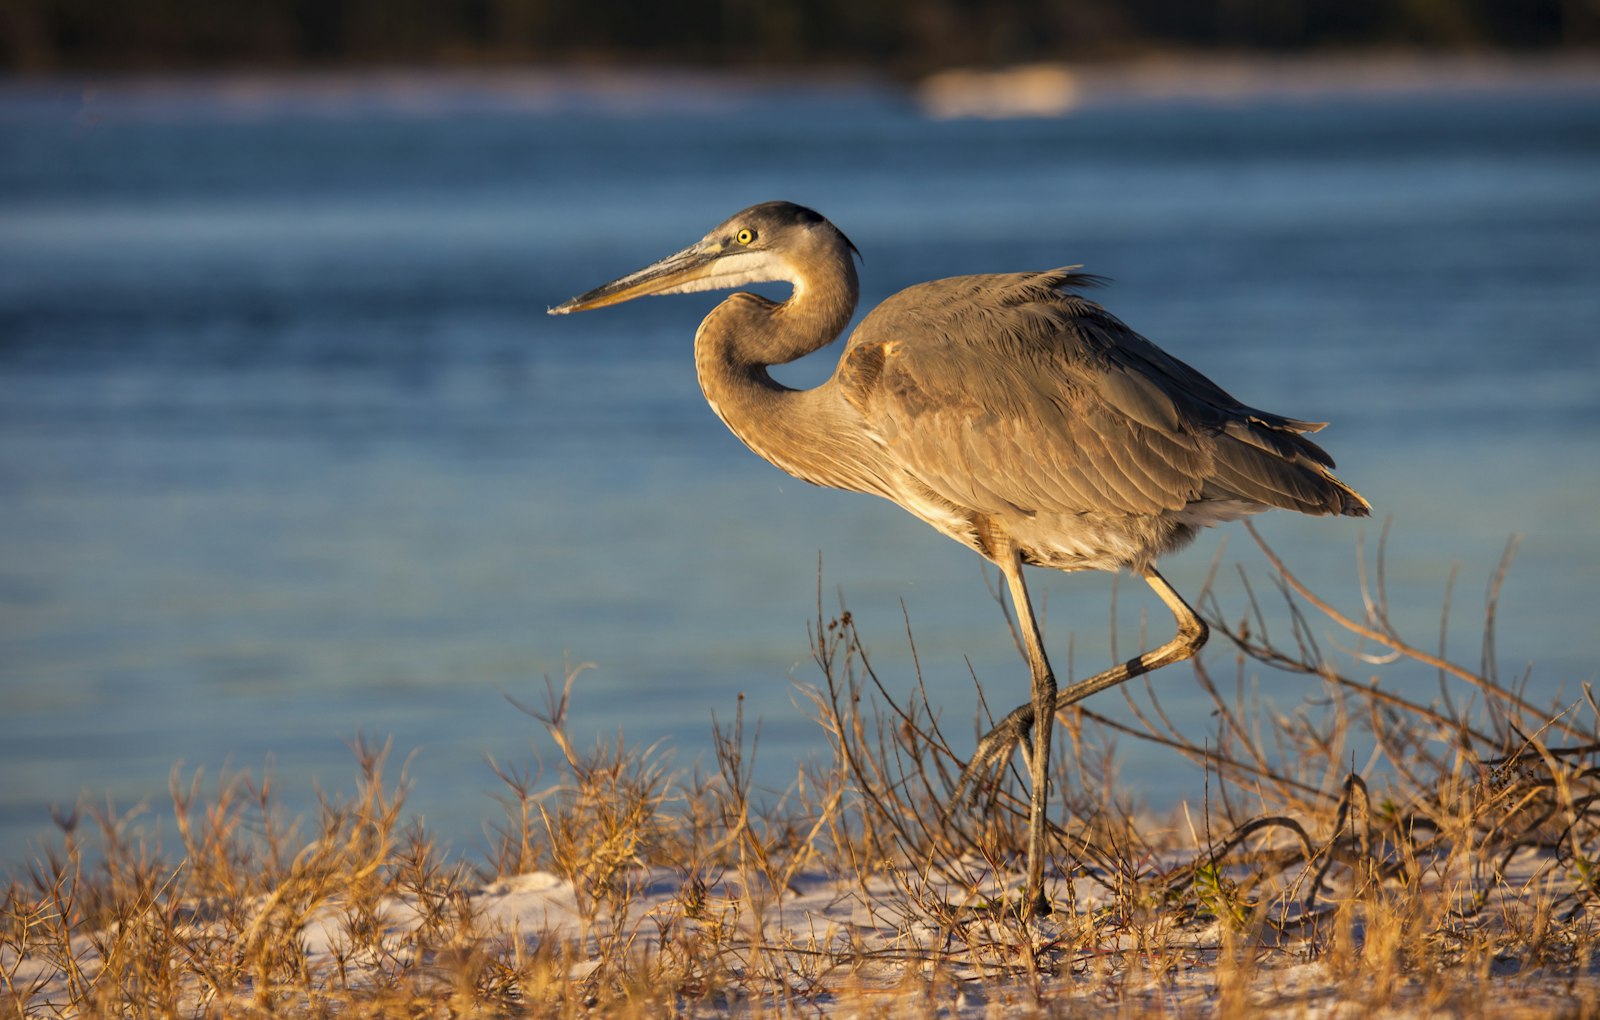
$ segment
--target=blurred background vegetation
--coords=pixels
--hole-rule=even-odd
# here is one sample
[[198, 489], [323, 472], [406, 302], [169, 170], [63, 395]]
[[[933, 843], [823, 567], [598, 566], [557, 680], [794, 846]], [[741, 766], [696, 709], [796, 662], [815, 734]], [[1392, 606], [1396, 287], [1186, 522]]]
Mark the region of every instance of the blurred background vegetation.
[[1446, 52], [1587, 50], [1600, 44], [1600, 0], [689, 0], [619, 3], [549, 0], [0, 0], [0, 68], [16, 71], [322, 67], [386, 65], [491, 66], [532, 62], [599, 66], [640, 62], [732, 67], [861, 66], [909, 77], [942, 67], [1050, 60], [1124, 59], [1165, 52], [1284, 53], [1397, 50]]

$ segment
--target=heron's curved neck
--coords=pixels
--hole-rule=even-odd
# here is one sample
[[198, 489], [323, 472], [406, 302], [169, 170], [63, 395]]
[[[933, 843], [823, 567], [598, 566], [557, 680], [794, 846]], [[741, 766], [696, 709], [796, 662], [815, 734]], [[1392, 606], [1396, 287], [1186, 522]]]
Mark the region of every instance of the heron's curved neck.
[[854, 311], [859, 289], [852, 264], [819, 279], [796, 281], [794, 295], [779, 304], [752, 294], [737, 293], [718, 306], [702, 323], [695, 340], [696, 371], [705, 397], [719, 417], [750, 449], [789, 473], [816, 484], [859, 490], [864, 441], [859, 425], [851, 426], [854, 413], [830, 382], [810, 390], [794, 390], [774, 380], [767, 370], [769, 365], [788, 363], [825, 346], [840, 335]]

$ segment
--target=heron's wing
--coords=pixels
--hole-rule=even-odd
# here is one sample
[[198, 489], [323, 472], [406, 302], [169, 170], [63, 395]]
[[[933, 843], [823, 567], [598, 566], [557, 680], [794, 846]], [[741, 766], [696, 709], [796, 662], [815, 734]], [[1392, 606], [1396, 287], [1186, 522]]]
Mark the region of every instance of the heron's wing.
[[1247, 408], [1196, 371], [1152, 345], [1093, 303], [1059, 289], [1076, 281], [1068, 271], [938, 280], [894, 295], [861, 324], [841, 361], [838, 384], [878, 439], [909, 473], [946, 500], [984, 512], [1155, 514], [1207, 499], [1239, 500], [1315, 513], [1341, 512], [1348, 490], [1326, 473], [1327, 455], [1299, 433], [1317, 426]]

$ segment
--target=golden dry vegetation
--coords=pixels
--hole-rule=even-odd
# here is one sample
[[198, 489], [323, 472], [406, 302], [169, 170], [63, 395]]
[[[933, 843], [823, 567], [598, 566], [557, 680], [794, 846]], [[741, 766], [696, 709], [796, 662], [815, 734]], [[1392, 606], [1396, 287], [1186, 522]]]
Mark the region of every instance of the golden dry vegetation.
[[[820, 681], [810, 694], [829, 753], [803, 765], [781, 796], [753, 793], [750, 767], [759, 742], [740, 714], [715, 729], [716, 772], [676, 770], [666, 752], [615, 741], [580, 750], [565, 725], [575, 672], [534, 711], [559, 754], [558, 777], [492, 763], [507, 792], [494, 852], [478, 863], [446, 858], [404, 812], [405, 777], [386, 777], [387, 749], [357, 740], [359, 792], [294, 825], [280, 820], [270, 782], [239, 773], [210, 784], [174, 776], [173, 808], [180, 845], [162, 853], [115, 811], [84, 807], [44, 858], [12, 879], [0, 905], [0, 1016], [791, 1017], [1600, 1016], [1600, 711], [1587, 687], [1562, 704], [1537, 705], [1492, 672], [1495, 585], [1485, 614], [1483, 666], [1466, 669], [1411, 643], [1390, 626], [1380, 550], [1361, 614], [1347, 615], [1321, 601], [1273, 557], [1274, 614], [1251, 596], [1230, 614], [1209, 595], [1200, 601], [1215, 633], [1211, 656], [1193, 672], [1213, 703], [1211, 732], [1180, 733], [1148, 684], [1127, 722], [1086, 707], [1063, 713], [1052, 918], [1023, 919], [1015, 895], [1027, 816], [1021, 776], [1009, 769], [962, 804], [949, 801], [962, 765], [917, 683], [902, 693], [878, 675], [849, 613], [818, 618], [812, 641]], [[1116, 781], [1115, 741], [1152, 741], [1204, 767], [1204, 790], [1170, 818], [1135, 811]], [[1288, 712], [1257, 698], [1255, 680], [1268, 670], [1299, 674], [1316, 694]], [[1287, 636], [1269, 633], [1268, 619], [1287, 620]]]

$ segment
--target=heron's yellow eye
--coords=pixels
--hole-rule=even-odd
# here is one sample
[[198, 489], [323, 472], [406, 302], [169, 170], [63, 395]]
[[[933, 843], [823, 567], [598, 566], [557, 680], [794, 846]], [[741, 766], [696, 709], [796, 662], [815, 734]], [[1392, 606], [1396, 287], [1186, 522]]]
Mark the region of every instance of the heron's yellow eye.
[[735, 240], [742, 245], [748, 245], [753, 242], [756, 236], [755, 232], [748, 228], [743, 228], [736, 233]]

